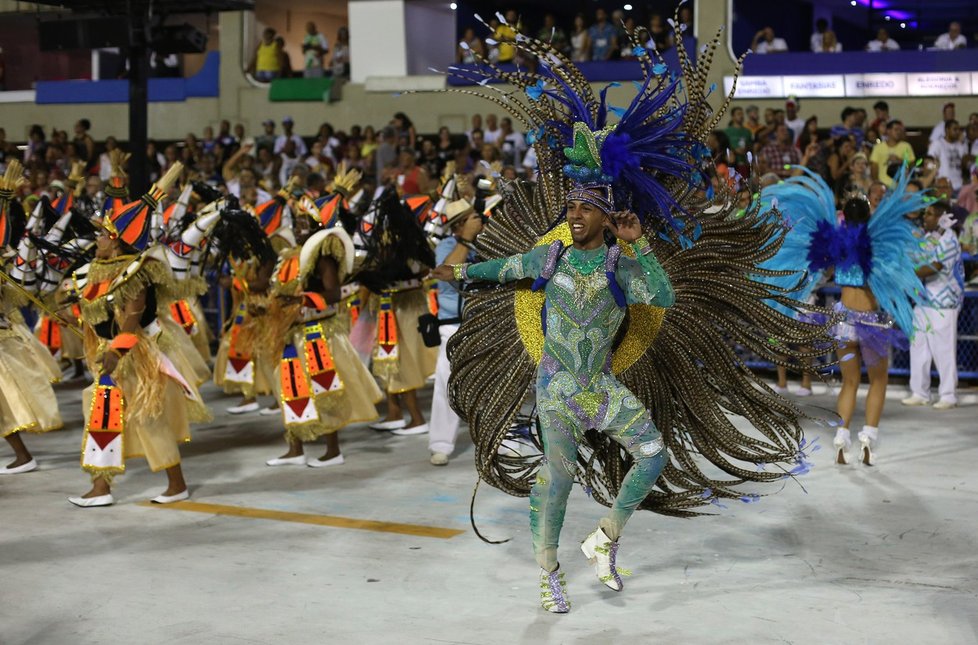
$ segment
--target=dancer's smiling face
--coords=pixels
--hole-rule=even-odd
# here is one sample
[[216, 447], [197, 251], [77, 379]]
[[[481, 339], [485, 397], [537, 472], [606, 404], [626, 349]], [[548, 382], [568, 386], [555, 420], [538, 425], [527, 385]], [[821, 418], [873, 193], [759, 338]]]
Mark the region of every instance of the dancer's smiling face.
[[571, 231], [571, 237], [576, 246], [587, 248], [594, 248], [599, 244], [603, 243], [603, 233], [604, 225], [607, 215], [602, 209], [586, 201], [572, 200], [567, 201], [567, 221]]

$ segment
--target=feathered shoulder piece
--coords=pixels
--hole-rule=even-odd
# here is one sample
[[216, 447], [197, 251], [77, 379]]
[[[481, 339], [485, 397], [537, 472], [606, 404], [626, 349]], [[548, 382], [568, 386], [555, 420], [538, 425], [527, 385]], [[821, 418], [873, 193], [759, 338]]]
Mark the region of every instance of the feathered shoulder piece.
[[[656, 50], [647, 50], [634, 34], [628, 35], [642, 69], [642, 80], [635, 82], [635, 93], [623, 107], [612, 105], [608, 99], [609, 89], [621, 85], [615, 82], [595, 94], [589, 81], [573, 62], [547, 42], [517, 34], [514, 46], [539, 61], [537, 72], [521, 69], [506, 71], [475, 53], [481, 65], [478, 69], [448, 67], [448, 75], [479, 84], [479, 89], [450, 88], [446, 91], [478, 95], [499, 105], [520, 123], [536, 153], [546, 202], [557, 217], [573, 184], [611, 184], [617, 209], [630, 209], [656, 229], [662, 224], [677, 232], [684, 231], [697, 188], [706, 184], [698, 169], [710, 159], [705, 140], [717, 126], [734, 92], [715, 110], [705, 101], [716, 86], [707, 86], [707, 74], [721, 33], [703, 49], [698, 63], [688, 54], [680, 37], [677, 41], [680, 69], [670, 69]], [[513, 89], [493, 86], [494, 81], [508, 83]]]
[[926, 298], [926, 291], [915, 271], [914, 255], [918, 252], [920, 242], [914, 233], [914, 226], [907, 216], [926, 207], [929, 197], [920, 192], [906, 192], [911, 175], [905, 163], [895, 181], [893, 189], [887, 192], [866, 225], [867, 234], [872, 251], [872, 259], [866, 275], [866, 282], [882, 309], [891, 315], [898, 326], [909, 336], [913, 335], [913, 319], [912, 306]]
[[779, 252], [760, 266], [769, 273], [763, 279], [781, 292], [797, 300], [806, 300], [819, 282], [825, 269], [834, 265], [838, 258], [845, 255], [840, 248], [843, 244], [840, 235], [841, 230], [836, 212], [834, 193], [822, 178], [803, 167], [804, 173], [764, 188], [760, 193], [761, 211], [766, 219], [784, 228], [784, 238]]

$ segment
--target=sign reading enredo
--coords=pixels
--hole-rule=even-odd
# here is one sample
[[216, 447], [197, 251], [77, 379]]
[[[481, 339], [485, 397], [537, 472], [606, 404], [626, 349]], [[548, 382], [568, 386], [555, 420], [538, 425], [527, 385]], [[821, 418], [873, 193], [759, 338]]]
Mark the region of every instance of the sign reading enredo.
[[971, 74], [966, 72], [950, 72], [946, 73], [907, 73], [907, 93], [911, 96], [926, 96], [965, 95], [971, 93]]
[[850, 97], [902, 96], [907, 95], [907, 80], [905, 74], [872, 73], [868, 74], [845, 74], [845, 96]]
[[[735, 98], [779, 98], [785, 96], [781, 76], [742, 76], [737, 79]], [[733, 86], [734, 76], [724, 76], [724, 82], [725, 94], [729, 94]]]
[[786, 96], [796, 96], [801, 98], [810, 97], [818, 97], [833, 98], [845, 96], [845, 85], [843, 75], [801, 75], [783, 76], [783, 90]]

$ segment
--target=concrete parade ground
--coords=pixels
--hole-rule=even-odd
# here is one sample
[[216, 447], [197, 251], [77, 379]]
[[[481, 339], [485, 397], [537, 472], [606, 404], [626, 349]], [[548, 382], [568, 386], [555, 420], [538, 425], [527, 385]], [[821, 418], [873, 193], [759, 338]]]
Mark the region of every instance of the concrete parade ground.
[[[340, 434], [346, 464], [331, 468], [265, 467], [264, 460], [285, 453], [280, 418], [255, 414], [232, 418], [224, 409], [236, 402], [208, 384], [203, 391], [216, 420], [193, 429], [193, 441], [181, 449], [192, 501], [165, 507], [145, 503], [166, 488], [165, 475], [149, 473], [143, 460], [132, 460], [113, 488], [117, 504], [108, 508], [75, 509], [65, 498], [88, 490], [88, 477], [78, 468], [81, 432], [80, 383], [57, 386], [66, 430], [24, 438], [42, 466], [38, 472], [0, 478], [0, 638], [2, 645], [326, 643], [591, 644], [643, 643], [978, 643], [978, 472], [978, 408], [971, 393], [957, 409], [906, 408], [891, 397], [884, 412], [877, 467], [833, 465], [830, 428], [811, 430], [824, 449], [813, 453], [813, 470], [755, 503], [729, 502], [704, 508], [714, 516], [684, 520], [637, 512], [623, 534], [618, 564], [631, 572], [620, 595], [600, 585], [577, 547], [604, 511], [577, 486], [571, 494], [560, 554], [573, 610], [567, 615], [550, 615], [539, 607], [538, 571], [530, 546], [527, 501], [481, 486], [475, 505], [476, 522], [487, 538], [510, 540], [502, 545], [483, 544], [469, 526], [469, 503], [476, 480], [471, 442], [465, 433], [449, 466], [437, 468], [428, 464], [427, 435], [400, 437], [355, 425]], [[811, 405], [833, 408], [834, 398], [819, 387]], [[324, 447], [315, 445], [306, 453], [319, 458]], [[421, 393], [425, 410], [430, 400], [430, 386]]]

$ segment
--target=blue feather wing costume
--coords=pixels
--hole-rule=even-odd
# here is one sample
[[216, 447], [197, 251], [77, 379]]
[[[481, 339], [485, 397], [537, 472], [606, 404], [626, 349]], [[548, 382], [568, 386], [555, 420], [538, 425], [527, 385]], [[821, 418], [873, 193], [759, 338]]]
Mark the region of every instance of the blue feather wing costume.
[[[881, 307], [909, 337], [913, 334], [912, 307], [924, 297], [925, 289], [916, 274], [912, 257], [920, 245], [907, 215], [924, 207], [926, 198], [922, 194], [905, 192], [910, 175], [905, 168], [898, 177], [894, 189], [886, 194], [866, 225], [847, 225], [837, 217], [833, 192], [823, 179], [806, 168], [801, 168], [804, 173], [763, 189], [761, 195], [762, 210], [770, 217], [782, 217], [786, 232], [780, 251], [760, 267], [782, 274], [763, 278], [776, 292], [797, 300], [808, 299], [827, 269], [834, 267], [837, 275], [861, 276]], [[785, 305], [769, 300], [777, 308], [783, 311]]]

